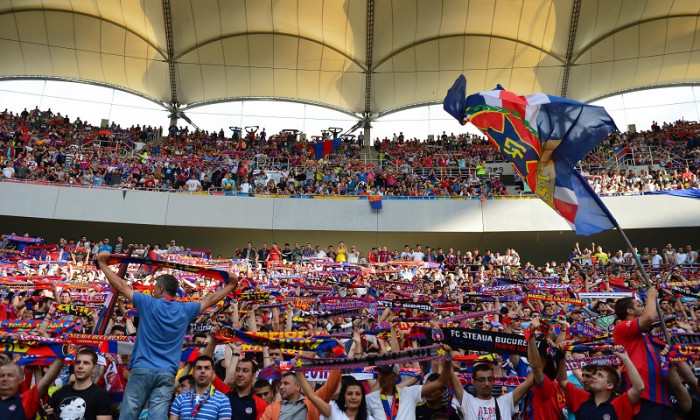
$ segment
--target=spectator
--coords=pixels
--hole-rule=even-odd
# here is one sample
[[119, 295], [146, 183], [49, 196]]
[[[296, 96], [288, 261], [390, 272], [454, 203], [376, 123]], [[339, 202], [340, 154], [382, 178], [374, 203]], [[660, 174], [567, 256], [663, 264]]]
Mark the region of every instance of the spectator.
[[273, 404], [274, 393], [272, 387], [268, 381], [263, 379], [258, 379], [253, 386], [253, 390], [256, 396], [262, 400], [268, 405]]
[[[645, 332], [659, 316], [656, 310], [658, 294], [656, 287], [649, 287], [647, 291], [646, 303], [645, 308], [633, 298], [623, 298], [616, 302], [615, 309], [616, 315], [621, 322], [616, 325], [613, 332], [613, 338], [615, 345], [622, 346], [626, 349], [642, 381], [641, 397], [641, 414], [657, 419], [673, 419], [674, 417], [665, 377], [662, 371], [660, 351], [652, 344], [651, 338]], [[630, 376], [624, 374], [622, 380], [623, 388], [628, 390], [634, 386], [632, 372], [628, 372]]]
[[131, 359], [131, 373], [128, 381], [120, 411], [120, 419], [124, 420], [137, 418], [147, 401], [149, 406], [149, 418], [161, 419], [167, 415], [169, 401], [172, 394], [174, 381], [178, 366], [178, 354], [189, 322], [199, 313], [221, 300], [237, 287], [239, 281], [233, 276], [230, 281], [223, 289], [209, 295], [201, 302], [178, 303], [172, 299], [177, 295], [178, 281], [171, 275], [162, 275], [157, 278], [152, 297], [140, 293], [136, 293], [119, 277], [107, 265], [109, 253], [101, 253], [98, 257], [98, 264], [112, 288], [133, 303], [139, 314], [140, 322], [135, 346]]
[[[263, 413], [269, 404], [253, 393], [253, 386], [257, 372], [255, 362], [251, 359], [241, 359], [235, 364], [234, 381], [234, 388], [226, 393], [230, 402], [233, 418], [247, 420], [256, 420], [261, 418]], [[239, 357], [240, 355], [233, 354], [234, 357]]]
[[85, 419], [112, 420], [112, 413], [109, 394], [103, 389], [94, 384], [93, 379], [97, 366], [98, 356], [92, 348], [84, 347], [78, 350], [76, 356], [73, 367], [73, 374], [75, 381], [66, 385], [54, 392], [48, 402], [55, 417], [61, 419], [76, 418]]
[[519, 411], [518, 405], [521, 399], [534, 383], [531, 375], [523, 382], [511, 392], [505, 394], [495, 399], [492, 394], [494, 383], [494, 368], [485, 363], [480, 363], [474, 366], [473, 373], [473, 378], [477, 391], [477, 396], [475, 397], [461, 389], [455, 389], [455, 396], [461, 403], [462, 408], [465, 413], [467, 419], [491, 420], [504, 419], [508, 419]]
[[[442, 372], [437, 380], [421, 385], [416, 385], [398, 388], [396, 385], [400, 371], [399, 364], [377, 366], [379, 390], [370, 393], [367, 397], [367, 405], [372, 417], [376, 419], [392, 418], [401, 419], [415, 419], [417, 405], [424, 398], [445, 387], [450, 380], [452, 373], [452, 363], [445, 360], [442, 367]], [[449, 352], [449, 348], [445, 349]]]
[[[312, 403], [309, 396], [306, 398], [300, 398], [301, 386], [295, 374], [291, 372], [287, 372], [282, 375], [279, 391], [282, 401], [277, 401], [268, 406], [261, 418], [263, 420], [269, 420], [287, 418], [296, 419], [319, 420], [320, 412], [314, 403]], [[315, 397], [328, 404], [340, 381], [340, 371], [333, 371], [326, 382], [320, 389], [315, 392]]]
[[342, 382], [337, 402], [333, 401], [329, 403], [325, 401], [314, 393], [314, 391], [302, 372], [297, 372], [297, 378], [304, 393], [319, 411], [325, 419], [334, 420], [339, 420], [352, 418], [356, 420], [367, 420], [368, 415], [366, 398], [364, 389], [361, 384], [352, 377], [347, 377]]
[[42, 378], [37, 383], [27, 390], [20, 393], [20, 385], [24, 376], [23, 369], [14, 363], [7, 363], [0, 367], [0, 417], [4, 420], [27, 420], [34, 419], [38, 411], [40, 404], [40, 399], [45, 397], [49, 387], [58, 376], [63, 365], [63, 358], [56, 358]]
[[[629, 420], [633, 419], [636, 413], [640, 413], [640, 397], [645, 388], [645, 384], [630, 357], [621, 349], [622, 353], [618, 352], [615, 353], [622, 361], [630, 378], [631, 386], [626, 392], [619, 396], [614, 395], [620, 383], [620, 377], [617, 371], [611, 366], [598, 366], [597, 371], [590, 385], [591, 392], [584, 391], [570, 384], [565, 376], [560, 374], [559, 379], [560, 388], [566, 393], [566, 407], [575, 414], [576, 418], [582, 420], [609, 419]], [[650, 415], [645, 412], [645, 416]]]
[[[194, 387], [188, 391], [178, 395], [173, 402], [169, 414], [169, 420], [193, 420], [197, 418], [216, 420], [230, 420], [232, 417], [231, 407], [226, 396], [214, 388], [212, 384], [215, 377], [214, 370], [214, 362], [212, 358], [208, 356], [199, 356], [194, 363]], [[151, 418], [151, 409], [149, 405], [149, 418]]]

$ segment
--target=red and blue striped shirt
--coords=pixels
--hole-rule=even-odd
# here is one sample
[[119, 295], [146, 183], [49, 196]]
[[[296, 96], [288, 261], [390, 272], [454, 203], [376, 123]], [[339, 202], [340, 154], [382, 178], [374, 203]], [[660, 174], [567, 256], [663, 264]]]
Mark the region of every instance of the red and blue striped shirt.
[[[614, 344], [624, 346], [633, 364], [637, 368], [644, 383], [645, 387], [641, 397], [655, 403], [671, 406], [669, 390], [667, 380], [667, 374], [662, 367], [662, 362], [660, 354], [660, 349], [656, 347], [648, 334], [641, 331], [639, 324], [639, 317], [630, 320], [622, 321], [616, 325], [613, 332], [613, 338]], [[623, 369], [622, 380], [622, 389], [626, 390], [631, 387], [630, 380]]]

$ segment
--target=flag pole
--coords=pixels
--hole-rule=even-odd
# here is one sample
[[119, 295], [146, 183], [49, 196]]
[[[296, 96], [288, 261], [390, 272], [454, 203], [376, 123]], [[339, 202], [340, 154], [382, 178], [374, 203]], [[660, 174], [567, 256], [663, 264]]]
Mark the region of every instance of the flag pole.
[[[653, 287], [650, 279], [637, 253], [635, 248], [631, 243], [624, 231], [597, 194], [593, 190], [588, 182], [582, 176], [578, 170], [574, 167], [573, 172], [579, 178], [581, 182], [614, 226], [634, 257], [637, 267], [641, 272], [647, 289]], [[670, 344], [670, 337], [658, 299], [655, 300], [656, 309], [666, 341]]]
[[[110, 287], [110, 292], [105, 300], [103, 309], [93, 330], [96, 335], [104, 335], [105, 333], [115, 307], [119, 293]], [[117, 275], [121, 278], [125, 278], [126, 272], [127, 274], [128, 263], [121, 263]], [[128, 258], [133, 252], [135, 247], [131, 244], [127, 250], [126, 254]]]

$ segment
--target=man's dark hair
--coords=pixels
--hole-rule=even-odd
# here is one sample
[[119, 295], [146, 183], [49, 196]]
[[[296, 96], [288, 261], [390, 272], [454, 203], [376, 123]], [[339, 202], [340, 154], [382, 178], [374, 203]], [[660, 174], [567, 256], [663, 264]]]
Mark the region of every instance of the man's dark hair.
[[111, 328], [110, 333], [111, 334], [113, 335], [115, 331], [121, 331], [125, 333], [126, 334], [126, 327], [120, 324], [116, 324]]
[[93, 365], [97, 365], [98, 359], [98, 357], [96, 353], [93, 348], [85, 346], [80, 348], [79, 349], [76, 354], [76, 359], [78, 355], [87, 355], [91, 357], [93, 364]]
[[613, 385], [613, 392], [616, 392], [620, 384], [620, 376], [616, 369], [610, 366], [605, 365], [601, 365], [597, 367], [597, 371], [602, 371], [606, 374], [608, 383]]
[[205, 332], [197, 332], [197, 333], [193, 335], [192, 339], [193, 341], [197, 338], [204, 338], [206, 341], [207, 333]]
[[597, 373], [598, 365], [594, 364], [589, 364], [582, 367], [582, 371], [587, 371], [593, 374]]
[[250, 363], [252, 367], [252, 371], [253, 373], [257, 372], [258, 368], [257, 362], [254, 359], [246, 357], [247, 358], [240, 359], [238, 362], [238, 364], [243, 363]]
[[627, 309], [633, 309], [635, 301], [633, 297], [627, 297], [621, 299], [616, 302], [615, 307], [615, 314], [619, 320], [625, 320], [627, 317]]
[[206, 361], [210, 363], [213, 369], [216, 366], [212, 357], [207, 355], [203, 355], [196, 358], [193, 364], [193, 366], [196, 366], [198, 362], [202, 361]]
[[164, 274], [156, 277], [156, 285], [162, 286], [166, 295], [173, 297], [177, 296], [177, 292], [179, 285], [178, 280], [173, 276], [169, 274]]
[[486, 371], [493, 373], [493, 367], [487, 363], [477, 363], [473, 368], [473, 376], [477, 376], [476, 375], [477, 372]]
[[272, 387], [270, 383], [266, 380], [264, 379], [257, 379], [254, 384], [253, 387], [255, 389], [261, 389], [266, 387], [270, 387], [272, 390]]
[[439, 378], [440, 374], [433, 372], [425, 378], [426, 383], [427, 382], [431, 382], [435, 381]]
[[286, 372], [281, 376], [284, 378], [289, 377], [293, 377], [297, 383], [298, 381], [296, 375], [294, 372]]
[[195, 385], [194, 384], [194, 376], [190, 374], [182, 376], [179, 378], [178, 379], [178, 383], [181, 384], [186, 381], [189, 381], [191, 386]]

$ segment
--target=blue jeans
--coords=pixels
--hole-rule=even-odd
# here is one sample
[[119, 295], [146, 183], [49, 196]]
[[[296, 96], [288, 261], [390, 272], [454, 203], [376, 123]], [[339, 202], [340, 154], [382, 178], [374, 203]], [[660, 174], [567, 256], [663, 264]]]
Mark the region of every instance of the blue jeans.
[[138, 419], [140, 413], [144, 407], [145, 403], [148, 402], [148, 419], [159, 420], [167, 419], [170, 404], [173, 394], [175, 374], [174, 373], [145, 368], [134, 368], [130, 374], [124, 394], [123, 400], [120, 406], [120, 415], [119, 420], [133, 420]]

